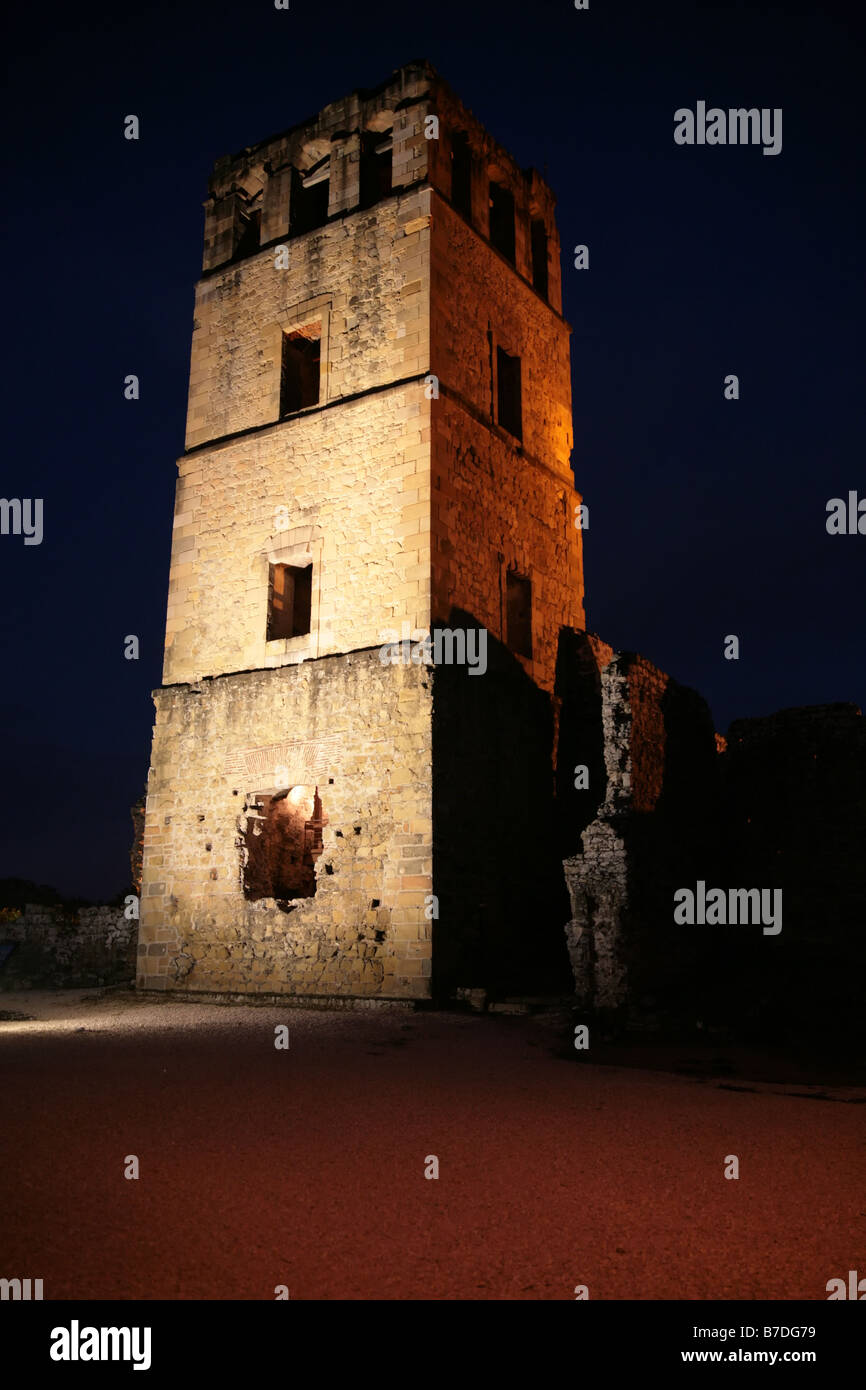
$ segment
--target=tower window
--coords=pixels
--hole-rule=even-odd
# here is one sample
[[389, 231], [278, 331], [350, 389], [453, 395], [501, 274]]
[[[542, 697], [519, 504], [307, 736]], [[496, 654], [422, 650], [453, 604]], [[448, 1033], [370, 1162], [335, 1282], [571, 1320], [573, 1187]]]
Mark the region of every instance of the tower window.
[[467, 134], [458, 132], [451, 139], [451, 199], [453, 207], [471, 223], [472, 217], [471, 192], [471, 159]]
[[521, 374], [521, 362], [518, 356], [508, 354], [502, 347], [497, 347], [497, 422], [518, 440], [522, 439]]
[[267, 641], [293, 638], [308, 634], [310, 630], [312, 579], [312, 565], [298, 567], [282, 564], [269, 566], [269, 597], [267, 631]]
[[492, 245], [514, 265], [515, 259], [515, 219], [514, 198], [510, 191], [501, 185], [491, 181], [489, 187], [489, 238]]
[[508, 570], [506, 578], [506, 639], [508, 647], [514, 652], [528, 659], [532, 658], [532, 603], [531, 580]]
[[261, 209], [259, 208], [250, 213], [244, 220], [234, 255], [234, 259], [241, 259], [257, 251], [260, 245]]
[[532, 221], [531, 229], [532, 276], [535, 289], [546, 299], [548, 295], [548, 245], [546, 228], [542, 219]]
[[321, 323], [313, 323], [283, 334], [282, 349], [280, 396], [280, 417], [319, 403], [320, 380]]
[[290, 203], [290, 225], [291, 235], [299, 235], [324, 225], [328, 219], [329, 195], [330, 186], [329, 162], [317, 176], [314, 183], [307, 183], [299, 171], [295, 170], [293, 176]]
[[382, 133], [366, 132], [362, 138], [360, 173], [360, 207], [365, 208], [370, 207], [392, 192], [392, 132]]

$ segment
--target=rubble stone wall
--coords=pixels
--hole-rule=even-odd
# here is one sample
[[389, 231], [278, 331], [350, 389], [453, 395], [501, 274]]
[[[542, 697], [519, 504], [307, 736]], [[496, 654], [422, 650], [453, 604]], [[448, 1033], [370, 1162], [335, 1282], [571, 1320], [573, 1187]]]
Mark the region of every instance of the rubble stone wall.
[[87, 987], [111, 984], [131, 984], [135, 975], [137, 920], [125, 918], [124, 908], [97, 906], [72, 911], [65, 908], [28, 904], [20, 916], [12, 921], [0, 923], [0, 942], [16, 942], [16, 947], [0, 970], [0, 989]]

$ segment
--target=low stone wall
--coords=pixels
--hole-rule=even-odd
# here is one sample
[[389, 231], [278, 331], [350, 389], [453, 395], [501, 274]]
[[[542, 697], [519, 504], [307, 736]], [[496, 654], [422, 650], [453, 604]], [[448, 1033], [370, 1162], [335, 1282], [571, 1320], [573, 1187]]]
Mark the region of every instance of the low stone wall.
[[137, 921], [125, 919], [123, 907], [99, 906], [77, 910], [28, 904], [16, 920], [0, 922], [0, 945], [14, 943], [14, 949], [0, 966], [0, 990], [39, 988], [76, 988], [133, 983], [135, 974]]

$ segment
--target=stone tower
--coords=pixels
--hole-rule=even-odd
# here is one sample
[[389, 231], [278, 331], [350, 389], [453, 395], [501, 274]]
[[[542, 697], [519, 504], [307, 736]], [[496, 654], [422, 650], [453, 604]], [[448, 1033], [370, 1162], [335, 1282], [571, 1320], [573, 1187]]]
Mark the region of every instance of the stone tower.
[[[185, 453], [179, 461], [162, 686], [154, 694], [156, 713], [144, 835], [138, 983], [143, 988], [418, 999], [452, 987], [551, 981], [565, 960], [565, 890], [551, 822], [557, 644], [562, 627], [584, 628], [581, 550], [571, 469], [569, 330], [561, 315], [559, 248], [551, 192], [535, 170], [524, 170], [486, 133], [426, 62], [408, 64], [375, 90], [357, 91], [301, 124], [216, 163], [206, 203], [203, 271], [196, 293]], [[447, 628], [432, 657], [417, 641]]]

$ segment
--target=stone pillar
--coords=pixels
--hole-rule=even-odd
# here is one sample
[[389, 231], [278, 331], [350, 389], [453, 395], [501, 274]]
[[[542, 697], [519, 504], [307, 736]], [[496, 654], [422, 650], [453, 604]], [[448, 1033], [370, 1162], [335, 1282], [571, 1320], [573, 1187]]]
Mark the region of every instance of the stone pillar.
[[208, 271], [230, 260], [233, 254], [241, 233], [240, 198], [237, 190], [232, 190], [229, 194], [205, 201], [205, 227], [203, 265], [203, 271]]
[[264, 193], [261, 232], [261, 244], [264, 245], [279, 238], [288, 236], [290, 225], [290, 208], [293, 168], [288, 162], [275, 168], [266, 163], [264, 172], [268, 175]]
[[409, 185], [424, 177], [427, 172], [427, 148], [429, 144], [424, 135], [424, 122], [429, 103], [425, 100], [410, 100], [399, 105], [395, 113], [393, 128], [392, 163], [392, 188]]
[[333, 136], [330, 163], [329, 217], [339, 215], [357, 207], [360, 200], [360, 158], [361, 144], [359, 131], [349, 132], [339, 132]]

